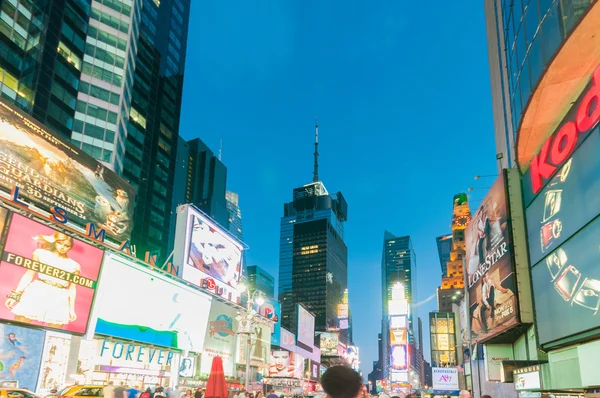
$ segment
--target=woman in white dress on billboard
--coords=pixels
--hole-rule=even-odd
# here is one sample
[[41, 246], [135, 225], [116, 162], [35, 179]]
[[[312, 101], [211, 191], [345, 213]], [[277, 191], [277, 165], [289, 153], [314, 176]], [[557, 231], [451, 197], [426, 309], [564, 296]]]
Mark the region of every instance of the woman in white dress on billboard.
[[[76, 294], [76, 285], [68, 281], [33, 271], [29, 269], [22, 277], [16, 289], [12, 291], [5, 303], [6, 307], [10, 309], [15, 316], [14, 320], [18, 322], [29, 323], [36, 321], [46, 323], [50, 327], [60, 329], [65, 325], [76, 320], [75, 304]], [[41, 263], [78, 276], [82, 270], [79, 263], [68, 257], [68, 252], [72, 249], [74, 242], [72, 237], [56, 232], [51, 236], [37, 236], [38, 247], [33, 253], [32, 259]]]

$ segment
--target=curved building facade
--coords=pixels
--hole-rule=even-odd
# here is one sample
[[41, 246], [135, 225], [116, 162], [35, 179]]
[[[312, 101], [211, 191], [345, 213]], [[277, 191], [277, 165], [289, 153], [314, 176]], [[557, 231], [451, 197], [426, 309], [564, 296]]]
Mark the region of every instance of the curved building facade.
[[531, 266], [532, 298], [535, 309], [535, 331], [531, 335], [542, 355], [537, 361], [513, 372], [517, 393], [569, 390], [585, 392], [600, 384], [600, 373], [593, 367], [600, 352], [600, 274], [600, 200], [595, 200], [600, 184], [600, 52], [600, 3], [596, 0], [562, 0], [513, 1], [485, 0], [496, 143], [499, 163], [502, 168], [519, 168], [527, 233], [528, 261]]

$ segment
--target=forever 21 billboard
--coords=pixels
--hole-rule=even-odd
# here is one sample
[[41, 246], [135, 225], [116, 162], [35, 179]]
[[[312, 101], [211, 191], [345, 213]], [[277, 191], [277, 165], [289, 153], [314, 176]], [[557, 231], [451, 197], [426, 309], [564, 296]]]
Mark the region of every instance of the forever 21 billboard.
[[112, 171], [79, 149], [48, 130], [31, 118], [15, 108], [0, 101], [0, 189], [8, 193], [15, 187], [19, 187], [19, 197], [47, 211], [52, 207], [57, 206], [65, 210], [70, 221], [79, 226], [92, 222], [105, 229], [108, 235], [118, 241], [129, 239], [132, 227], [132, 216], [135, 192], [134, 188]]

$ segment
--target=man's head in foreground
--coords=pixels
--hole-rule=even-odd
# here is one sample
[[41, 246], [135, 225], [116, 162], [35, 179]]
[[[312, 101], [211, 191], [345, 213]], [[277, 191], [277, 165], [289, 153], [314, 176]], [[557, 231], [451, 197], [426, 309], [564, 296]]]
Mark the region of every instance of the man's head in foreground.
[[471, 393], [467, 390], [461, 390], [459, 396], [459, 398], [471, 398]]
[[361, 377], [357, 372], [350, 368], [345, 366], [333, 366], [324, 373], [321, 378], [321, 385], [329, 398], [356, 398], [361, 392], [363, 386]]

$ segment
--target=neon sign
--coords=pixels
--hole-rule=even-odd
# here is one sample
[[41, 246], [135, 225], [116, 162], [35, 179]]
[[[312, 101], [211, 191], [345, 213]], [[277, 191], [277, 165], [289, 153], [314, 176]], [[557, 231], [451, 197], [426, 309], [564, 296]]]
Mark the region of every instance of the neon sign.
[[578, 142], [582, 141], [590, 130], [600, 121], [600, 66], [598, 66], [592, 76], [592, 86], [578, 99], [578, 107], [572, 119], [562, 125], [562, 127], [547, 139], [543, 145], [538, 155], [535, 156], [530, 163], [530, 174], [533, 193], [536, 194], [541, 190], [544, 184], [544, 180], [551, 178], [562, 164], [568, 159], [576, 147]]

